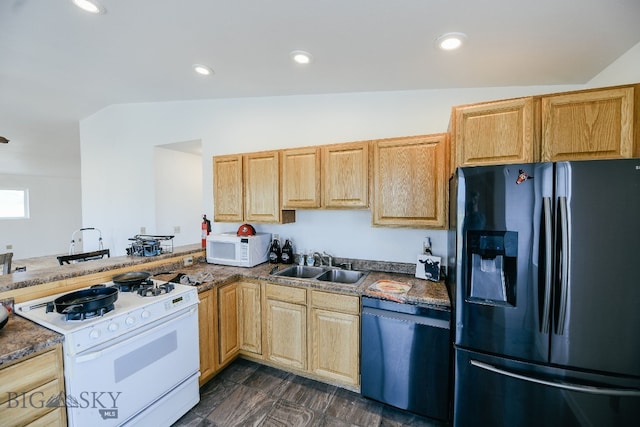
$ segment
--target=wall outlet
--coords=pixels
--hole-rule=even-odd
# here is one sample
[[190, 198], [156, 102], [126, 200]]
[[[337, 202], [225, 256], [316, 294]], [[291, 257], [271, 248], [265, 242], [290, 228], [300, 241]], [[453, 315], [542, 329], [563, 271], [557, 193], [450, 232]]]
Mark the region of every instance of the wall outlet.
[[140, 234], [146, 234], [146, 227], [142, 226], [141, 228], [140, 226]]
[[181, 232], [180, 226], [174, 226], [174, 234], [177, 234]]
[[13, 245], [12, 244], [8, 244], [7, 246], [6, 244], [6, 248], [7, 250], [11, 250], [13, 249]]
[[191, 256], [187, 256], [183, 258], [183, 263], [185, 267], [190, 266], [193, 264], [193, 257]]

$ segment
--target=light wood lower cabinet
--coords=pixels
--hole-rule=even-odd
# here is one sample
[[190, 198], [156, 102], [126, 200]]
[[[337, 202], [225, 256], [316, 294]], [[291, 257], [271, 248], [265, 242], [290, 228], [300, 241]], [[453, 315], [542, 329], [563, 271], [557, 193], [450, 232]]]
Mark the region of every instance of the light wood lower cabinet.
[[240, 354], [265, 363], [331, 383], [354, 387], [359, 385], [359, 368], [360, 300], [357, 296], [264, 282], [239, 281], [200, 293], [200, 342], [201, 386]]
[[307, 370], [307, 321], [306, 290], [302, 288], [296, 288], [266, 283], [265, 314], [266, 360], [288, 367], [303, 370]]
[[200, 302], [198, 307], [199, 325], [199, 339], [200, 373], [199, 384], [202, 385], [215, 375], [218, 368], [217, 333], [218, 318], [217, 315], [217, 298], [215, 289], [211, 289], [198, 294]]
[[219, 314], [218, 318], [219, 364], [223, 365], [235, 358], [240, 350], [239, 318], [238, 303], [238, 283], [233, 283], [224, 286], [218, 289], [218, 308]]
[[238, 304], [239, 318], [240, 350], [244, 353], [252, 353], [252, 355], [262, 355], [262, 348], [261, 289], [261, 285], [257, 283], [247, 282], [238, 282]]
[[317, 375], [338, 382], [355, 386], [359, 384], [359, 366], [360, 330], [359, 301], [358, 297], [313, 290], [311, 294], [310, 324], [311, 354], [311, 371]]
[[[50, 349], [15, 363], [0, 370], [0, 381], [2, 392], [0, 396], [0, 423], [4, 426], [47, 425], [55, 425], [62, 426], [66, 425], [66, 412], [64, 407], [46, 407], [48, 399], [65, 393], [61, 344], [58, 344]], [[18, 403], [13, 396], [21, 396]]]

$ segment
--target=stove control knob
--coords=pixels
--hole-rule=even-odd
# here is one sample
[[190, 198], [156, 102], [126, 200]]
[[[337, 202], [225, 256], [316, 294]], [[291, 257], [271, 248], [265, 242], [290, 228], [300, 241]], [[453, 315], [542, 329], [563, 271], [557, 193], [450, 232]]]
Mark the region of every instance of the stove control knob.
[[141, 314], [141, 318], [143, 319], [147, 319], [151, 316], [151, 312], [147, 310], [143, 310]]
[[89, 335], [91, 339], [97, 339], [100, 337], [101, 333], [99, 329], [93, 329], [90, 333]]
[[110, 332], [114, 332], [118, 330], [119, 329], [119, 325], [117, 323], [113, 322], [111, 322], [108, 327], [108, 329]]
[[129, 316], [125, 319], [125, 323], [129, 326], [133, 325], [135, 322], [135, 318], [131, 316]]

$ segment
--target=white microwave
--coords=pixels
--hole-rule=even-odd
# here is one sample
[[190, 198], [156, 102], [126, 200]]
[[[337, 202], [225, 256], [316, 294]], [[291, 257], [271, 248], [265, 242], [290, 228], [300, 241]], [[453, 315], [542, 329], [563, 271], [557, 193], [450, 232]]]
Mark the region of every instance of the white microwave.
[[234, 232], [229, 233], [211, 234], [206, 238], [206, 259], [208, 263], [242, 267], [252, 267], [268, 260], [271, 237], [271, 233], [257, 233], [252, 236], [239, 236]]

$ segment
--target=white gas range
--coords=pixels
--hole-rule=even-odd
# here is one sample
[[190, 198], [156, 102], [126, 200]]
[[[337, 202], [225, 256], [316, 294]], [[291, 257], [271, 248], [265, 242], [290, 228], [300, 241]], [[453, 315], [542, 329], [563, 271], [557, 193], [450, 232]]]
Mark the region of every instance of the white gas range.
[[17, 314], [64, 335], [63, 349], [66, 396], [50, 396], [47, 404], [66, 406], [69, 426], [98, 426], [141, 425], [170, 426], [199, 401], [199, 358], [197, 290], [191, 286], [147, 279], [133, 285], [121, 285], [111, 282], [95, 287], [60, 294], [16, 304]]

